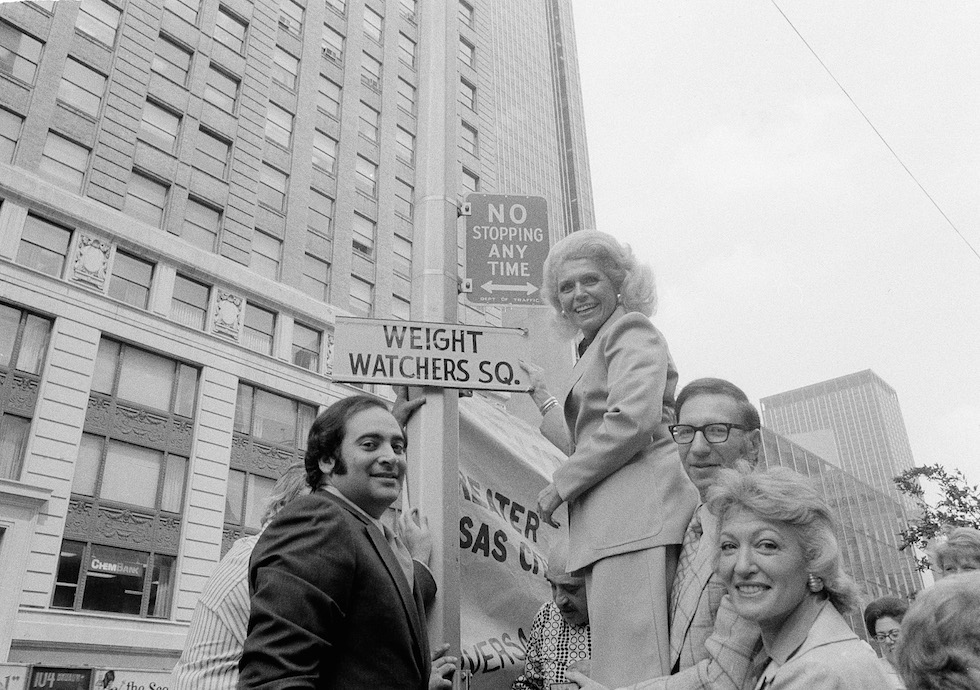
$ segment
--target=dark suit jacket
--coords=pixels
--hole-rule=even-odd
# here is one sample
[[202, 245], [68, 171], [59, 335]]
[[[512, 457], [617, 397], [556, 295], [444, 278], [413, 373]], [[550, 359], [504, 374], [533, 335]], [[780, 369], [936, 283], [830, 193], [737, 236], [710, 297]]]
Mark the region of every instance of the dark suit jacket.
[[395, 689], [420, 690], [427, 688], [430, 663], [423, 602], [435, 594], [435, 583], [428, 571], [416, 562], [414, 595], [380, 529], [338, 498], [322, 491], [292, 501], [267, 527], [253, 551], [248, 579], [252, 596], [248, 633], [240, 665], [240, 688], [303, 688], [359, 690]]

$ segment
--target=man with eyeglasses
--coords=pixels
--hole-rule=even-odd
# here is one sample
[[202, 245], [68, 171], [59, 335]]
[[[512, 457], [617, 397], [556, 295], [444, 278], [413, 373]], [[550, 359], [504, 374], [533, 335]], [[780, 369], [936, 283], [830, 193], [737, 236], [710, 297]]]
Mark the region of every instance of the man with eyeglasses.
[[[740, 459], [755, 465], [761, 448], [760, 415], [743, 391], [729, 381], [713, 378], [703, 378], [690, 382], [675, 398], [678, 423], [669, 427], [686, 471], [700, 493], [702, 505], [698, 506], [685, 534], [681, 555], [670, 593], [670, 650], [673, 675], [644, 681], [634, 686], [633, 690], [753, 689], [751, 661], [761, 647], [761, 634], [757, 625], [738, 616], [730, 603], [725, 586], [714, 574], [718, 536], [716, 518], [703, 508], [703, 503], [720, 470], [733, 467]], [[565, 676], [579, 683], [583, 690], [601, 690], [601, 686], [570, 670]]]

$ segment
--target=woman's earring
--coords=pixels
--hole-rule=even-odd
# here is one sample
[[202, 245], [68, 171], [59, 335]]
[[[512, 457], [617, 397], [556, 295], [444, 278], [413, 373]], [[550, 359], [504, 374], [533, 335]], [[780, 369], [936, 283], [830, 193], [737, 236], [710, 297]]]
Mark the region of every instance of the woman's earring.
[[808, 578], [808, 587], [809, 591], [813, 593], [817, 593], [823, 590], [824, 586], [822, 578], [819, 577], [811, 573]]

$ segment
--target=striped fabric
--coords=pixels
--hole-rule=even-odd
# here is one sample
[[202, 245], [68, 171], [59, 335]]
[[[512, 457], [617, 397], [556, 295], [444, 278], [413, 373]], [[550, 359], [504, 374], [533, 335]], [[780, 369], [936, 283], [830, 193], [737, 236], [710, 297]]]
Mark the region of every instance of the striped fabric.
[[248, 566], [253, 549], [259, 537], [255, 535], [237, 540], [219, 564], [204, 588], [194, 612], [181, 658], [173, 670], [173, 690], [236, 690], [238, 686], [238, 665], [246, 635], [250, 609], [248, 582]]

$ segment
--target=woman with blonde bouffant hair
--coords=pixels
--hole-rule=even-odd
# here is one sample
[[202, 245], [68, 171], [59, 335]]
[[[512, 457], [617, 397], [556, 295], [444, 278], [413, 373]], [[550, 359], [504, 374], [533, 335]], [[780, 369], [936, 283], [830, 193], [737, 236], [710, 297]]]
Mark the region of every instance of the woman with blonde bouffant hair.
[[674, 395], [678, 375], [664, 337], [649, 319], [656, 305], [656, 292], [650, 268], [638, 262], [631, 249], [606, 233], [591, 230], [572, 233], [553, 245], [545, 264], [543, 295], [553, 309], [560, 336], [576, 338], [577, 361], [570, 390], [557, 397], [548, 390], [542, 368], [522, 362], [531, 377], [531, 395], [542, 415], [542, 432], [569, 457], [538, 497], [538, 511], [548, 523], [556, 509], [567, 503], [569, 519], [568, 570], [585, 576], [592, 636], [591, 677], [606, 686], [619, 687], [669, 673], [668, 594], [684, 533], [698, 499], [697, 491], [685, 474], [667, 426], [675, 422]]

